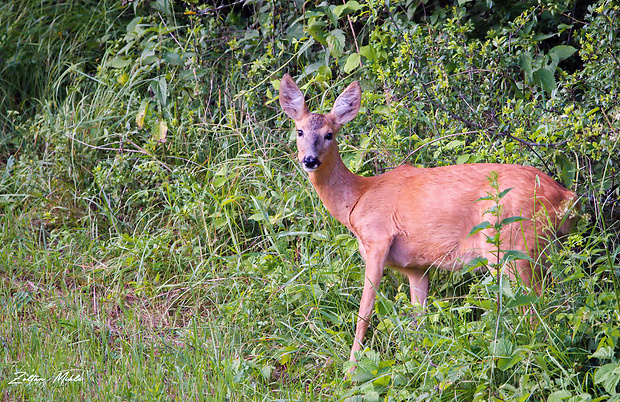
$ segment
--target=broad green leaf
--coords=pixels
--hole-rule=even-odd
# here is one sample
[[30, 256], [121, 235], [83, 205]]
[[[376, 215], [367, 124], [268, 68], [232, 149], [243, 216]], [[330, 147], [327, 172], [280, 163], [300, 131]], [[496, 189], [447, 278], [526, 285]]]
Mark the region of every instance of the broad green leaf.
[[606, 391], [610, 394], [616, 394], [616, 388], [620, 380], [620, 362], [613, 362], [605, 365], [597, 369], [595, 373], [594, 378], [596, 384], [602, 384]]
[[514, 298], [510, 299], [506, 305], [507, 308], [515, 308], [523, 306], [527, 306], [537, 301], [538, 300], [538, 296], [532, 293], [527, 294], [517, 293]]
[[560, 61], [568, 58], [574, 54], [577, 50], [577, 49], [571, 46], [563, 45], [558, 45], [560, 46], [556, 46], [549, 51], [549, 54], [556, 54]]
[[526, 78], [531, 81], [532, 79], [532, 55], [529, 53], [524, 53], [519, 56], [519, 64], [520, 68], [524, 71]]
[[545, 67], [551, 71], [555, 71], [555, 70], [558, 65], [560, 61], [560, 59], [556, 53], [549, 53], [548, 56], [551, 60], [551, 62]]
[[464, 154], [457, 157], [456, 164], [459, 165], [464, 164], [470, 161], [471, 155], [469, 154]]
[[318, 42], [324, 45], [327, 45], [327, 34], [323, 29], [326, 25], [326, 23], [320, 20], [310, 19], [310, 20], [306, 27], [306, 31]]
[[514, 347], [513, 343], [509, 340], [505, 338], [498, 338], [498, 339], [491, 341], [489, 345], [488, 352], [491, 356], [498, 357], [509, 357], [512, 355]]
[[614, 356], [614, 351], [612, 347], [610, 346], [601, 346], [603, 347], [599, 347], [595, 353], [589, 356], [590, 358], [607, 359], [612, 359]]
[[345, 43], [345, 39], [344, 32], [339, 29], [335, 29], [330, 32], [326, 39], [330, 52], [334, 57], [339, 58], [342, 54], [344, 47]]
[[166, 52], [163, 57], [162, 60], [166, 63], [177, 66], [182, 66], [184, 65], [183, 56], [185, 55], [178, 53], [180, 52]]
[[264, 213], [260, 212], [258, 212], [253, 214], [248, 217], [249, 220], [252, 220], [257, 222], [268, 221], [268, 219], [269, 218], [265, 217]]
[[393, 330], [396, 326], [392, 320], [388, 318], [386, 318], [379, 323], [376, 328], [378, 331], [389, 332]]
[[122, 85], [125, 85], [129, 79], [129, 77], [126, 73], [122, 73], [117, 79], [117, 82]]
[[550, 95], [556, 88], [556, 84], [554, 76], [554, 72], [547, 68], [540, 68], [533, 73], [533, 79], [534, 83], [542, 88], [546, 92]]
[[562, 390], [560, 391], [556, 391], [549, 395], [547, 402], [559, 402], [563, 401], [568, 398], [572, 397], [572, 393], [566, 390]]
[[360, 54], [370, 61], [374, 61], [376, 57], [373, 47], [371, 45], [367, 45], [365, 46], [361, 46], [360, 50]]
[[284, 365], [288, 364], [291, 360], [292, 356], [294, 356], [294, 353], [298, 350], [296, 347], [292, 346], [288, 346], [280, 348], [280, 352], [281, 354], [279, 359], [278, 359], [280, 363]]
[[465, 141], [461, 140], [454, 140], [445, 145], [445, 149], [451, 150], [461, 148], [465, 146]]
[[563, 155], [561, 154], [557, 154], [555, 159], [557, 164], [560, 168], [560, 177], [562, 181], [568, 188], [572, 187], [575, 178], [576, 172], [576, 168], [574, 163]]
[[484, 267], [488, 266], [488, 259], [481, 257], [475, 257], [470, 261], [465, 264], [462, 270], [462, 271], [467, 272], [471, 272], [477, 269], [477, 268]]
[[356, 53], [351, 53], [348, 57], [344, 67], [344, 71], [345, 73], [349, 73], [356, 69], [360, 64], [360, 54]]
[[250, 29], [246, 31], [244, 36], [242, 40], [245, 41], [249, 41], [260, 37], [260, 34], [258, 30], [252, 29]]
[[360, 10], [361, 9], [361, 5], [356, 1], [354, 0], [350, 0], [352, 1], [349, 1], [345, 4], [334, 7], [333, 12], [334, 14], [338, 19], [342, 17]]
[[270, 365], [264, 365], [260, 370], [261, 373], [264, 379], [270, 379], [273, 369], [274, 368]]
[[502, 358], [498, 359], [498, 367], [501, 371], [505, 371], [511, 368], [523, 360], [523, 357], [521, 353], [516, 353], [510, 358]]
[[164, 108], [167, 106], [168, 90], [167, 82], [164, 76], [160, 76], [152, 80], [150, 86], [155, 95], [155, 96], [162, 108]]
[[557, 34], [546, 34], [540, 33], [535, 35], [534, 34], [533, 40], [536, 41], [542, 41], [552, 37], [556, 35]]
[[123, 68], [132, 64], [132, 60], [128, 58], [118, 57], [118, 56], [109, 60], [106, 64], [109, 68], [110, 67], [118, 69]]

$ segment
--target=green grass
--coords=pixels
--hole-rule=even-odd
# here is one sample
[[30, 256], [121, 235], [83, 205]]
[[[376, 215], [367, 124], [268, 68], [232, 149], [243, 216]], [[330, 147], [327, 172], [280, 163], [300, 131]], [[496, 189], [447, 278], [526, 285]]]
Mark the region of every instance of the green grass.
[[[438, 274], [433, 277], [434, 289], [465, 287], [458, 296], [431, 298], [428, 311], [418, 316], [408, 302], [402, 279], [392, 274], [384, 283], [366, 345], [371, 349], [363, 354], [357, 374], [350, 380], [344, 374], [361, 284], [359, 257], [351, 252], [353, 240], [338, 233], [339, 227], [329, 222], [321, 240], [298, 239], [296, 248], [301, 251], [297, 261], [268, 252], [226, 256], [204, 255], [191, 262], [179, 255], [176, 241], [158, 242], [158, 238], [122, 237], [99, 243], [76, 231], [65, 237], [48, 239], [47, 249], [40, 241], [40, 229], [14, 216], [4, 215], [0, 332], [4, 349], [1, 384], [6, 400], [70, 400], [119, 398], [132, 400], [207, 398], [212, 400], [333, 399], [351, 395], [472, 399], [476, 394], [505, 396], [540, 395], [559, 386], [554, 382], [562, 378], [562, 388], [592, 389], [592, 377], [582, 375], [588, 364], [588, 351], [615, 337], [617, 315], [613, 292], [600, 292], [600, 283], [590, 280], [554, 284], [531, 306], [538, 319], [534, 322], [506, 295], [509, 306], [498, 312], [493, 282]], [[47, 381], [43, 383], [19, 383], [18, 371]], [[51, 379], [69, 371], [77, 381], [62, 383]], [[591, 286], [599, 289], [594, 300], [576, 287]], [[565, 264], [570, 258], [558, 256], [556, 264]], [[154, 244], [165, 249], [153, 252]]]

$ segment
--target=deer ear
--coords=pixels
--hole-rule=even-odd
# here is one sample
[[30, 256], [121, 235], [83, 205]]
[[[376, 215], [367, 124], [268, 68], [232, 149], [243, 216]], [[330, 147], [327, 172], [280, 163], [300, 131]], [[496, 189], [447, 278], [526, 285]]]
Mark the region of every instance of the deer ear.
[[303, 95], [296, 83], [289, 74], [285, 74], [280, 81], [279, 94], [279, 101], [282, 109], [292, 119], [297, 121], [302, 119], [308, 112]]
[[353, 120], [359, 111], [361, 100], [361, 88], [358, 81], [355, 81], [350, 84], [336, 100], [330, 113], [329, 116], [336, 125], [341, 126]]

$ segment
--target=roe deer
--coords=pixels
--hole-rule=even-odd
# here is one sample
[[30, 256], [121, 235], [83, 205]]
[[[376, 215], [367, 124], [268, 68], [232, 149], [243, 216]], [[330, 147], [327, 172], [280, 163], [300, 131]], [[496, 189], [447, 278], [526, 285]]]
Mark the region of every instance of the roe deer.
[[575, 195], [536, 168], [517, 165], [480, 163], [428, 168], [420, 168], [404, 165], [374, 177], [361, 177], [350, 172], [341, 159], [335, 137], [341, 127], [357, 116], [361, 99], [361, 87], [357, 81], [351, 83], [336, 100], [331, 111], [326, 115], [309, 112], [302, 93], [290, 75], [285, 74], [280, 82], [279, 99], [283, 111], [294, 120], [297, 131], [298, 159], [327, 210], [353, 233], [359, 242], [359, 250], [366, 263], [364, 284], [350, 360], [354, 361], [368, 327], [378, 288], [386, 265], [404, 274], [409, 280], [411, 301], [425, 306], [429, 282], [427, 271], [430, 267], [456, 271], [477, 256], [497, 261], [496, 246], [487, 242], [485, 234], [493, 237], [494, 229], [486, 229], [469, 236], [471, 229], [485, 220], [495, 225], [497, 217], [483, 215], [495, 202], [488, 200], [478, 200], [494, 192], [487, 178], [495, 171], [500, 190], [512, 188], [500, 201], [502, 219], [518, 215], [526, 220], [509, 224], [502, 229], [500, 236], [502, 250], [518, 250], [530, 256], [533, 262], [524, 259], [515, 261], [507, 270], [510, 278], [518, 277], [540, 295], [542, 276], [539, 257], [544, 258], [540, 252], [555, 234], [566, 234], [576, 217], [569, 213], [576, 201]]

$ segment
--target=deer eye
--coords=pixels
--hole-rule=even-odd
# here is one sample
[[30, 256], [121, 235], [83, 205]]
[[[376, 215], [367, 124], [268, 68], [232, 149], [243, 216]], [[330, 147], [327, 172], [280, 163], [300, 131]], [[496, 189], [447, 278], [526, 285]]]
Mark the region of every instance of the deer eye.
[[297, 130], [298, 136], [301, 136], [299, 137], [303, 136], [303, 130]]
[[326, 139], [324, 140], [332, 140], [333, 138], [333, 134], [332, 132], [328, 132], [329, 133], [326, 133], [324, 138]]

